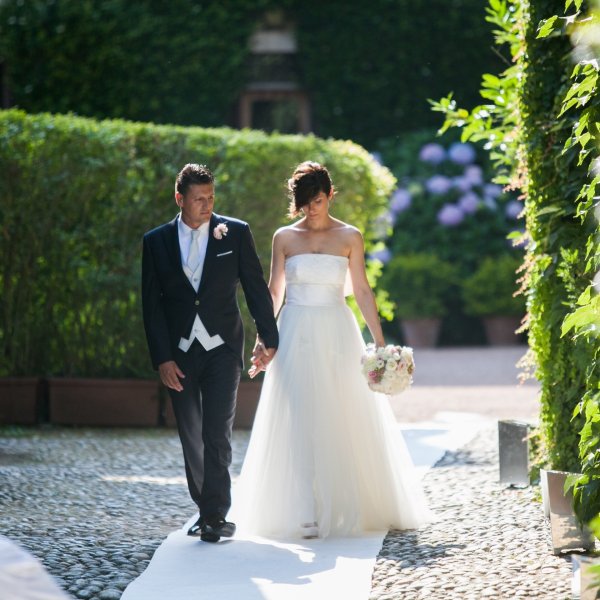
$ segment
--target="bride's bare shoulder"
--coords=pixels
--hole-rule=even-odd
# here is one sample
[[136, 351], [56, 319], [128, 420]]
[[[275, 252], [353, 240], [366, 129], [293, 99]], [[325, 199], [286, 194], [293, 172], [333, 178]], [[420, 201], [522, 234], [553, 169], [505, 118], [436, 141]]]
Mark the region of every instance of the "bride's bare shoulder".
[[336, 223], [335, 229], [339, 231], [340, 234], [353, 238], [358, 237], [362, 238], [362, 234], [358, 228], [348, 223], [346, 223], [338, 219], [334, 219]]
[[290, 225], [284, 226], [277, 229], [274, 233], [273, 238], [276, 239], [280, 239], [284, 240], [292, 237], [299, 231], [295, 223]]
[[274, 232], [273, 237], [273, 246], [280, 248], [286, 248], [289, 244], [293, 244], [295, 240], [299, 233], [299, 231], [295, 223], [290, 225], [281, 227]]

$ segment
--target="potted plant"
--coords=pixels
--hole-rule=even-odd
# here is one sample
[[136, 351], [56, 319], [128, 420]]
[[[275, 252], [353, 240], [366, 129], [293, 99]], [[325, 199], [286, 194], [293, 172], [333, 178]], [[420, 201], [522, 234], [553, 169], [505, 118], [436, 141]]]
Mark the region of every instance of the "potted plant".
[[[374, 231], [381, 244], [371, 256], [383, 263], [395, 256], [417, 252], [432, 253], [456, 267], [458, 281], [472, 274], [485, 256], [495, 256], [507, 252], [507, 236], [510, 232], [523, 230], [523, 204], [517, 197], [518, 192], [492, 182], [496, 172], [485, 149], [479, 144], [461, 143], [456, 133], [448, 132], [441, 137], [431, 133], [420, 131], [391, 139], [379, 147], [383, 162], [392, 170], [398, 181], [398, 186], [390, 198], [387, 212], [374, 222]], [[447, 313], [444, 319], [441, 336], [444, 343], [455, 345], [481, 345], [485, 339], [483, 323], [477, 318], [465, 314], [459, 286], [455, 286], [446, 297]]]
[[466, 314], [482, 317], [488, 341], [491, 345], [516, 345], [519, 341], [516, 331], [525, 312], [525, 298], [521, 295], [515, 295], [517, 288], [516, 281], [517, 277], [516, 272], [521, 263], [520, 257], [514, 255], [506, 254], [500, 256], [485, 258], [474, 273], [463, 282], [462, 293]]
[[407, 344], [413, 347], [435, 347], [438, 337], [442, 318], [446, 312], [445, 297], [455, 281], [456, 275], [454, 267], [431, 253], [415, 253], [396, 256], [387, 263], [380, 281], [384, 289], [388, 292], [396, 307], [395, 312], [400, 321], [404, 338]]

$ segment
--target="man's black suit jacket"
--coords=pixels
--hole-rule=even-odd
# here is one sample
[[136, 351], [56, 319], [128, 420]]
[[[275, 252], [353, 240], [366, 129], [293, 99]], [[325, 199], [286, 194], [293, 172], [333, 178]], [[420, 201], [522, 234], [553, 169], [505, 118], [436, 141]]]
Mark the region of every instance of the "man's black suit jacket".
[[[267, 287], [249, 226], [245, 222], [213, 213], [210, 221], [208, 244], [199, 289], [197, 293], [182, 270], [177, 218], [146, 233], [143, 238], [142, 287], [143, 320], [153, 367], [157, 369], [161, 363], [174, 359], [180, 339], [189, 336], [197, 313], [211, 336], [217, 334], [243, 359], [244, 332], [236, 294], [239, 281], [242, 286], [250, 312], [254, 318], [258, 333], [267, 347], [277, 348], [278, 334], [271, 296]], [[215, 227], [224, 222], [228, 229], [227, 235], [217, 240], [213, 234]]]

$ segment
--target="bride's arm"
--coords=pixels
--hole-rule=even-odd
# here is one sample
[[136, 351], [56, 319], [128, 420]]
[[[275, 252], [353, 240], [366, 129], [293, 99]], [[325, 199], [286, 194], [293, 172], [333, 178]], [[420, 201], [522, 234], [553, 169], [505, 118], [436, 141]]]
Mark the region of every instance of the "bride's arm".
[[[285, 275], [284, 271], [285, 259], [281, 237], [278, 230], [273, 237], [270, 276], [268, 287], [272, 297], [275, 317], [278, 314], [283, 302], [285, 291]], [[265, 347], [262, 339], [257, 335], [251, 361], [253, 365], [248, 372], [252, 379], [261, 372], [265, 370], [267, 365], [273, 357], [275, 352], [271, 349]]]
[[362, 236], [358, 230], [352, 235], [351, 248], [349, 258], [349, 266], [355, 299], [365, 320], [376, 346], [385, 346], [385, 342], [379, 318], [377, 306], [373, 292], [367, 280], [364, 256], [364, 245]]
[[284, 270], [285, 262], [285, 257], [282, 238], [280, 231], [276, 231], [273, 237], [271, 266], [270, 271], [270, 277], [268, 286], [272, 297], [275, 317], [277, 316], [283, 303], [285, 292], [285, 274]]

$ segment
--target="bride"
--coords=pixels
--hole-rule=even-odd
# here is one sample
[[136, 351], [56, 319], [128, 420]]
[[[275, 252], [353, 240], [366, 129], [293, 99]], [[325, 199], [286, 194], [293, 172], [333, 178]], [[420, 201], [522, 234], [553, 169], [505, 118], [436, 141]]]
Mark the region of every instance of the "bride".
[[[247, 533], [271, 537], [319, 537], [353, 535], [370, 530], [416, 528], [427, 520], [428, 514], [423, 492], [385, 396], [371, 392], [361, 373], [360, 360], [365, 348], [358, 325], [343, 296], [348, 271], [355, 298], [377, 347], [385, 345], [375, 300], [366, 277], [362, 234], [354, 227], [332, 217], [329, 211], [335, 192], [327, 169], [316, 162], [304, 162], [297, 167], [288, 183], [290, 194], [290, 216], [303, 218], [274, 233], [269, 288], [273, 298], [275, 314], [279, 312], [280, 346], [266, 373], [249, 445], [235, 493], [240, 528]], [[266, 368], [269, 356], [255, 353], [251, 375]]]

